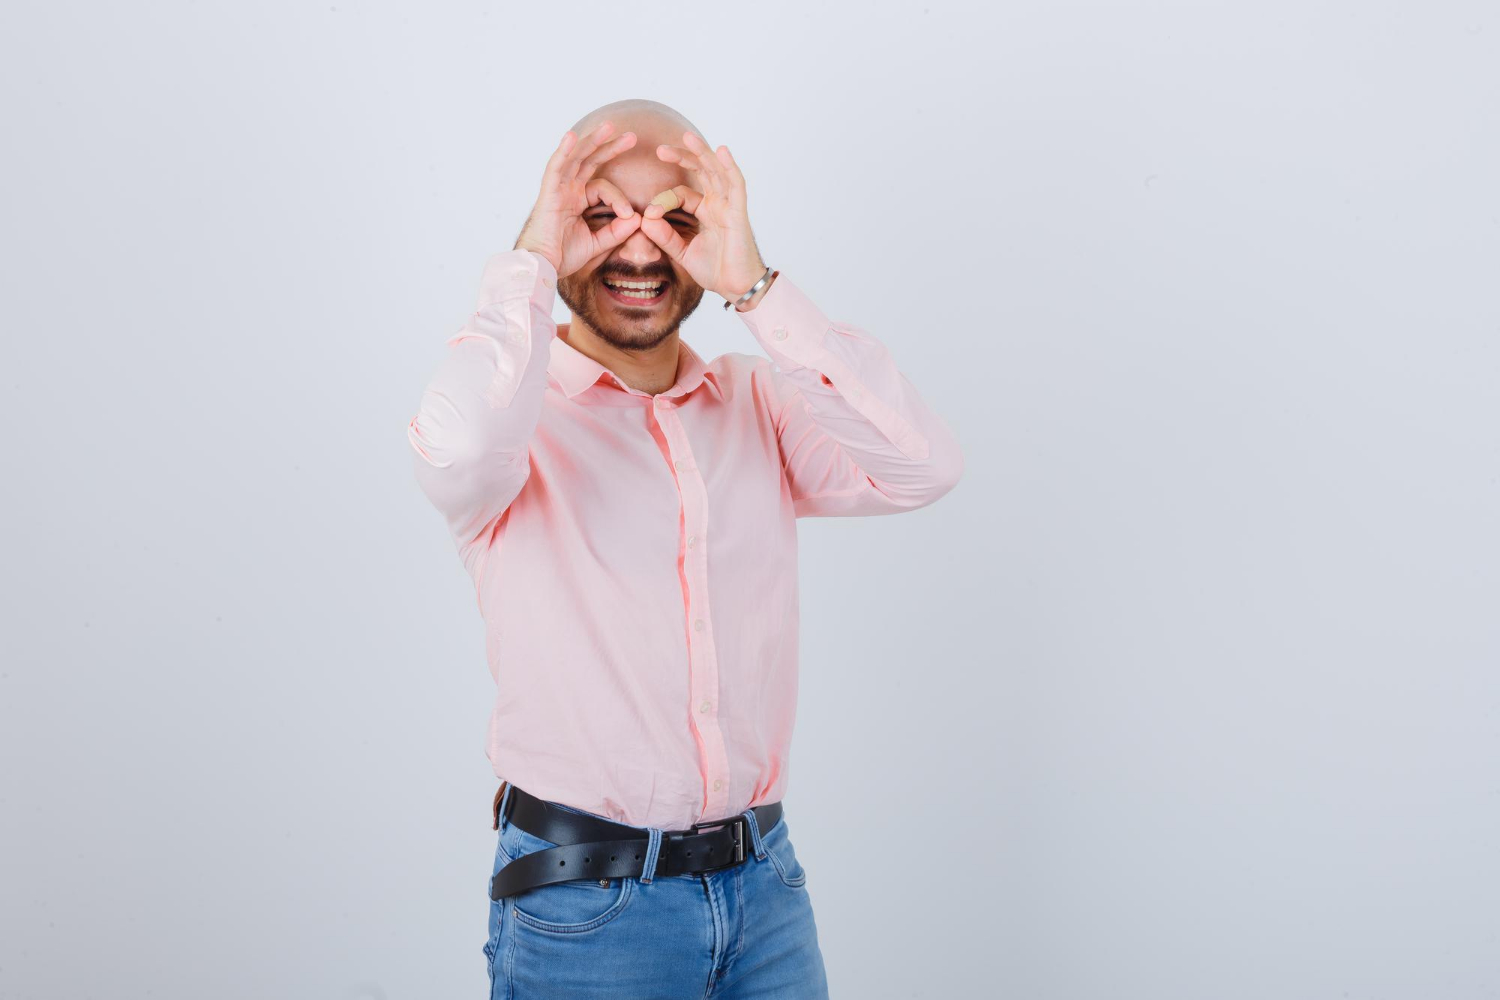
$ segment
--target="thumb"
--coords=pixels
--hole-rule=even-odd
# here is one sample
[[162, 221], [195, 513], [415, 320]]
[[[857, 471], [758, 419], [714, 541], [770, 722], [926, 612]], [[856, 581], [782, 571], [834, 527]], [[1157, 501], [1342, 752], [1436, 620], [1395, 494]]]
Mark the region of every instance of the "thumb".
[[680, 262], [688, 244], [677, 232], [673, 226], [660, 217], [652, 218], [639, 215], [640, 221], [640, 229], [674, 261]]
[[591, 258], [614, 248], [624, 242], [643, 222], [640, 213], [636, 213], [624, 218], [616, 217], [606, 226], [591, 234], [592, 240]]

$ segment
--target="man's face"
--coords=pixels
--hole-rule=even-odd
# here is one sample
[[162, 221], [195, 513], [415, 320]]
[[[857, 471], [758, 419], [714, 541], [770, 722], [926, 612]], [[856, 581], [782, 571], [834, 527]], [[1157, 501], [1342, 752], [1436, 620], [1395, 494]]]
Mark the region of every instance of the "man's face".
[[[556, 290], [571, 311], [602, 339], [621, 349], [650, 349], [669, 336], [697, 307], [705, 291], [674, 263], [660, 247], [638, 228], [624, 243], [594, 258], [573, 274], [559, 280]], [[637, 132], [636, 145], [604, 164], [595, 175], [615, 184], [640, 214], [657, 194], [681, 183], [697, 187], [682, 166], [660, 160], [655, 154], [658, 143], [681, 144], [681, 137], [633, 126], [619, 128]], [[690, 242], [698, 230], [694, 216], [679, 208], [665, 216], [681, 238]], [[590, 205], [582, 217], [591, 230], [601, 230], [616, 214], [607, 204]], [[653, 298], [644, 298], [610, 286], [607, 281], [664, 283]]]

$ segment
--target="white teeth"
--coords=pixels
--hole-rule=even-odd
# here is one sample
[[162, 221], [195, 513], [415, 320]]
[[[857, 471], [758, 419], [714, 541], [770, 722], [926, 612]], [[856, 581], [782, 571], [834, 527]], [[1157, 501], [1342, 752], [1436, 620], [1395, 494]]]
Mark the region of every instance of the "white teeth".
[[622, 297], [646, 300], [657, 298], [664, 287], [664, 283], [656, 282], [628, 282], [605, 279], [604, 283]]

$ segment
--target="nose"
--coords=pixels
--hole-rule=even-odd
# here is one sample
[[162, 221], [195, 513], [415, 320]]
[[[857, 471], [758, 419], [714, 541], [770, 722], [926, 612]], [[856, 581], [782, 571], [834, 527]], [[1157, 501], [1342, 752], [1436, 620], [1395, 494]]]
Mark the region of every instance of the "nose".
[[621, 259], [637, 266], [643, 266], [655, 263], [664, 256], [660, 247], [640, 230], [636, 229], [620, 247], [619, 255]]

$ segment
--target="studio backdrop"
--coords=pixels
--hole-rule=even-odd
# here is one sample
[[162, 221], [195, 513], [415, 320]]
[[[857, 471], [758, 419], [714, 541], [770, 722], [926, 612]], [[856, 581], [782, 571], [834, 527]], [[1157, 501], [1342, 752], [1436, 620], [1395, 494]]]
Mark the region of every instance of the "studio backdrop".
[[[1483, 2], [769, 4], [667, 8], [326, 1], [318, 3], [10, 3], [0, 33], [5, 130], [1, 365], [6, 436], [0, 581], [0, 997], [22, 1000], [428, 1000], [482, 996], [494, 829], [486, 727], [496, 692], [473, 582], [413, 474], [408, 429], [428, 380], [472, 312], [487, 259], [514, 248], [552, 150], [580, 115], [615, 99], [654, 99], [684, 114], [741, 166], [759, 250], [832, 320], [869, 331], [962, 445], [963, 478], [936, 503], [895, 516], [799, 517], [798, 709], [785, 799], [834, 997], [1065, 1000], [1480, 1000], [1500, 989], [1500, 404], [1499, 19]], [[698, 356], [765, 355], [744, 322], [709, 294], [680, 330]]]

